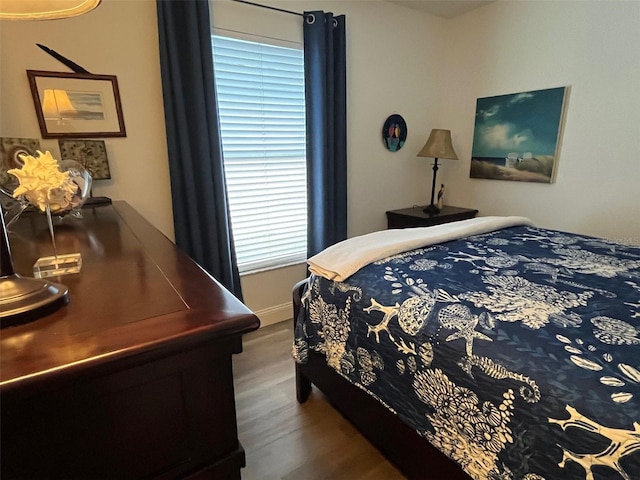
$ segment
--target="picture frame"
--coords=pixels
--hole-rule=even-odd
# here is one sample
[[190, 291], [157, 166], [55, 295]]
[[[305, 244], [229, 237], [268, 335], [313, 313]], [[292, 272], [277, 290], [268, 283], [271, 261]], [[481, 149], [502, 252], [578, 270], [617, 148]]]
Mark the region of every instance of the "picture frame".
[[91, 140], [59, 139], [58, 142], [61, 155], [61, 160], [73, 160], [79, 162], [82, 166], [88, 170], [93, 180], [100, 180], [111, 179], [111, 174], [108, 159], [106, 145], [103, 140]]
[[382, 137], [385, 147], [391, 152], [395, 152], [401, 149], [405, 142], [407, 137], [407, 126], [403, 117], [398, 114], [391, 114], [385, 121], [382, 128]]
[[542, 183], [554, 183], [556, 175], [569, 88], [564, 86], [540, 90], [534, 90], [477, 99], [470, 171], [470, 178]]
[[99, 75], [83, 73], [53, 72], [34, 70], [26, 70], [42, 138], [80, 138], [125, 137], [126, 132], [117, 80], [115, 75]]
[[5, 186], [11, 190], [15, 188], [18, 182], [16, 178], [7, 173], [9, 169], [20, 168], [25, 164], [19, 156], [24, 154], [34, 156], [41, 147], [38, 139], [28, 138], [0, 137], [0, 187]]

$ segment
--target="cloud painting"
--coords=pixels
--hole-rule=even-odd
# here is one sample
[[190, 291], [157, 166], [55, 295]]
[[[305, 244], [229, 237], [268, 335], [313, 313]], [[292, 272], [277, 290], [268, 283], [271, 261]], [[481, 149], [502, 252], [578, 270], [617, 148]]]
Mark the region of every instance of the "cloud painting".
[[505, 180], [550, 183], [553, 179], [557, 158], [567, 87], [553, 88], [477, 99], [470, 177]]

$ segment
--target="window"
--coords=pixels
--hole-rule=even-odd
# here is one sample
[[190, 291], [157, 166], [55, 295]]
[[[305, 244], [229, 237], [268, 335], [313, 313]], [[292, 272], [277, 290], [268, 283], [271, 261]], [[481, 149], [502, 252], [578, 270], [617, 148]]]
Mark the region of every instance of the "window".
[[214, 64], [222, 141], [231, 219], [239, 268], [241, 273], [302, 262], [306, 259], [307, 206], [306, 189], [306, 157], [304, 78], [304, 59], [302, 50], [213, 35]]

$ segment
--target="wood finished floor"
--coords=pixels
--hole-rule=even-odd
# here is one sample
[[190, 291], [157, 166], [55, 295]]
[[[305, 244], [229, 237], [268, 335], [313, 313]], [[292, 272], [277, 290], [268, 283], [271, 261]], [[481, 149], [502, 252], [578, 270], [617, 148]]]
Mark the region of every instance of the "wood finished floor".
[[242, 471], [242, 480], [317, 480], [321, 479], [340, 480], [392, 480], [405, 478], [349, 423], [331, 406], [323, 395], [314, 387], [310, 398], [305, 404], [299, 405], [295, 397], [294, 363], [290, 353], [293, 335], [291, 322], [281, 322], [248, 334], [243, 339], [243, 353], [234, 356], [234, 377], [239, 437], [245, 450], [247, 465]]

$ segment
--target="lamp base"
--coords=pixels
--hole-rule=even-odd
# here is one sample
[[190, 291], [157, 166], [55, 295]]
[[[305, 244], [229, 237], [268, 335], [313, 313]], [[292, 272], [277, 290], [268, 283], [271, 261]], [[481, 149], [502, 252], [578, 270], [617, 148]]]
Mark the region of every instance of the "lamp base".
[[423, 209], [423, 212], [430, 215], [435, 215], [439, 213], [440, 213], [440, 209], [435, 205], [433, 204], [431, 204], [429, 205]]
[[44, 280], [21, 276], [15, 273], [10, 275], [0, 277], [0, 327], [12, 326], [28, 322], [53, 312], [69, 302], [67, 286]]

